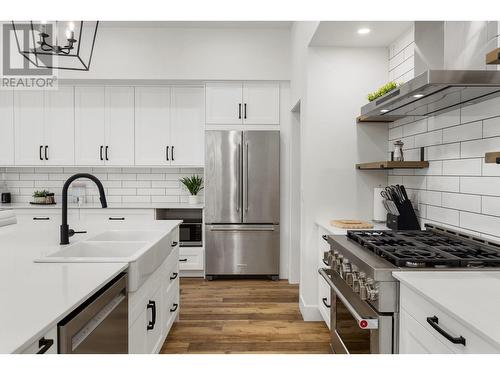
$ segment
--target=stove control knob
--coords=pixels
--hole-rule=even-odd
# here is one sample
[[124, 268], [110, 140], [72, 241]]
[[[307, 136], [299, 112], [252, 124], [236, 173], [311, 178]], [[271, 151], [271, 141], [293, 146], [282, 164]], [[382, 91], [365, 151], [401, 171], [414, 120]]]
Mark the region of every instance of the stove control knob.
[[358, 280], [359, 274], [357, 271], [353, 270], [353, 271], [347, 274], [346, 277], [346, 283], [354, 289], [355, 288], [355, 284], [357, 284]]
[[352, 272], [351, 265], [348, 258], [344, 258], [342, 263], [341, 266], [340, 273], [341, 277], [345, 280], [347, 280], [348, 275]]
[[[365, 297], [364, 299], [369, 299], [367, 300], [375, 301], [378, 297], [378, 291], [375, 286], [374, 284], [374, 280], [370, 278], [367, 278], [366, 281], [364, 288], [364, 293]], [[362, 298], [363, 299], [363, 295]]]
[[334, 270], [339, 273], [340, 273], [343, 261], [343, 256], [339, 254], [335, 260], [334, 263]]

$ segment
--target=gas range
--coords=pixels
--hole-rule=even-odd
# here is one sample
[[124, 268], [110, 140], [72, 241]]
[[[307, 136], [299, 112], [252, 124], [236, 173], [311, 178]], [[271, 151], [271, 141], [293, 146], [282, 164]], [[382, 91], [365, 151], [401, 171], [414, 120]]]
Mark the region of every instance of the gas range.
[[[369, 352], [390, 353], [397, 353], [397, 334], [399, 303], [399, 282], [391, 275], [395, 271], [422, 271], [487, 270], [498, 271], [500, 267], [500, 244], [460, 232], [426, 223], [426, 231], [394, 231], [358, 230], [348, 231], [347, 236], [328, 236], [324, 238], [330, 245], [330, 251], [324, 253], [323, 263], [328, 267], [318, 270], [330, 286], [332, 291], [331, 325], [332, 329], [332, 346], [336, 351], [353, 352], [349, 347], [349, 335], [343, 334], [340, 328], [346, 325], [345, 318], [351, 315], [360, 330], [371, 330]], [[351, 341], [359, 343], [362, 336], [358, 335]]]

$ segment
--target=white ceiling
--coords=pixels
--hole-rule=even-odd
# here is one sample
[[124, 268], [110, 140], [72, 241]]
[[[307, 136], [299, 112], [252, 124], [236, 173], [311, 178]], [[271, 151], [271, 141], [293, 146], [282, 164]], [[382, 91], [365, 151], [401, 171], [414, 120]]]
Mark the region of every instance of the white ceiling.
[[239, 28], [256, 29], [277, 28], [286, 29], [290, 28], [293, 22], [291, 21], [102, 21], [99, 25], [103, 27], [132, 28], [136, 27], [139, 28]]
[[[412, 22], [408, 21], [322, 21], [318, 27], [311, 40], [310, 46], [331, 46], [354, 47], [386, 47], [411, 26]], [[372, 31], [368, 34], [361, 35], [356, 32], [361, 28], [368, 28]]]

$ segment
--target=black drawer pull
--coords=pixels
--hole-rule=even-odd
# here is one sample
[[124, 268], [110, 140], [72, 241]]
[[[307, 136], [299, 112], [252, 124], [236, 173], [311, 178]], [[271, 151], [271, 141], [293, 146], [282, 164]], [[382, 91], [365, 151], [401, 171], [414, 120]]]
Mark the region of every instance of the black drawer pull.
[[238, 119], [241, 119], [241, 103], [239, 103], [238, 106]]
[[124, 221], [125, 219], [125, 217], [109, 217], [109, 220], [115, 220]]
[[322, 301], [325, 307], [330, 308], [331, 306], [332, 305], [327, 303], [327, 299], [328, 298], [324, 297], [323, 296]]
[[50, 218], [48, 217], [33, 217], [33, 220], [50, 220]]
[[48, 147], [47, 144], [44, 148], [44, 152], [45, 160], [49, 160], [48, 155]]
[[328, 241], [328, 236], [326, 235], [322, 235], [323, 240]]
[[178, 243], [179, 242], [174, 241], [171, 245], [171, 247], [176, 247]]
[[329, 266], [329, 263], [324, 259], [322, 259], [322, 262], [327, 266]]
[[172, 275], [171, 277], [170, 275], [170, 280], [174, 280], [178, 277], [178, 273], [176, 272], [175, 271]]
[[182, 258], [184, 259], [179, 259], [179, 262], [187, 262], [188, 259], [186, 258]]
[[39, 147], [39, 159], [42, 160], [43, 160], [42, 153], [43, 146], [41, 144]]
[[109, 146], [105, 146], [105, 160], [108, 161], [109, 161], [108, 156], [108, 152]]
[[439, 325], [439, 320], [437, 316], [433, 316], [431, 317], [427, 317], [426, 319], [428, 323], [432, 327], [449, 341], [455, 344], [461, 344], [465, 346], [466, 345], [466, 341], [464, 337], [460, 336], [458, 337], [454, 337], [447, 332], [442, 328]]
[[47, 339], [44, 337], [43, 337], [38, 341], [39, 348], [40, 350], [35, 354], [43, 354], [47, 352], [52, 346], [54, 344], [54, 340], [52, 339]]
[[174, 303], [172, 309], [171, 307], [170, 312], [175, 312], [177, 309], [178, 308], [178, 304], [176, 303]]
[[169, 161], [169, 146], [166, 146], [166, 161]]
[[103, 158], [103, 147], [101, 144], [100, 148], [99, 155], [101, 161], [105, 160]]
[[155, 301], [149, 300], [148, 304], [147, 305], [147, 309], [151, 309], [152, 311], [152, 319], [149, 323], [148, 321], [147, 330], [153, 330], [156, 323], [156, 303]]

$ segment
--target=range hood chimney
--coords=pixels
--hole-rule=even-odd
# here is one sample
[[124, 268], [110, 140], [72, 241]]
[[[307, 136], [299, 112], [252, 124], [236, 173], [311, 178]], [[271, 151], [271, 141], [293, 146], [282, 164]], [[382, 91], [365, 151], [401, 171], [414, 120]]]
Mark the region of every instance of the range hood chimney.
[[500, 71], [486, 70], [446, 70], [446, 28], [444, 22], [427, 21], [415, 22], [414, 28], [415, 32], [414, 38], [415, 42], [414, 65], [415, 78], [405, 83], [381, 97], [363, 106], [358, 121], [375, 122], [390, 122], [407, 117], [423, 117], [453, 109], [458, 105], [466, 103], [472, 104], [500, 96]]

